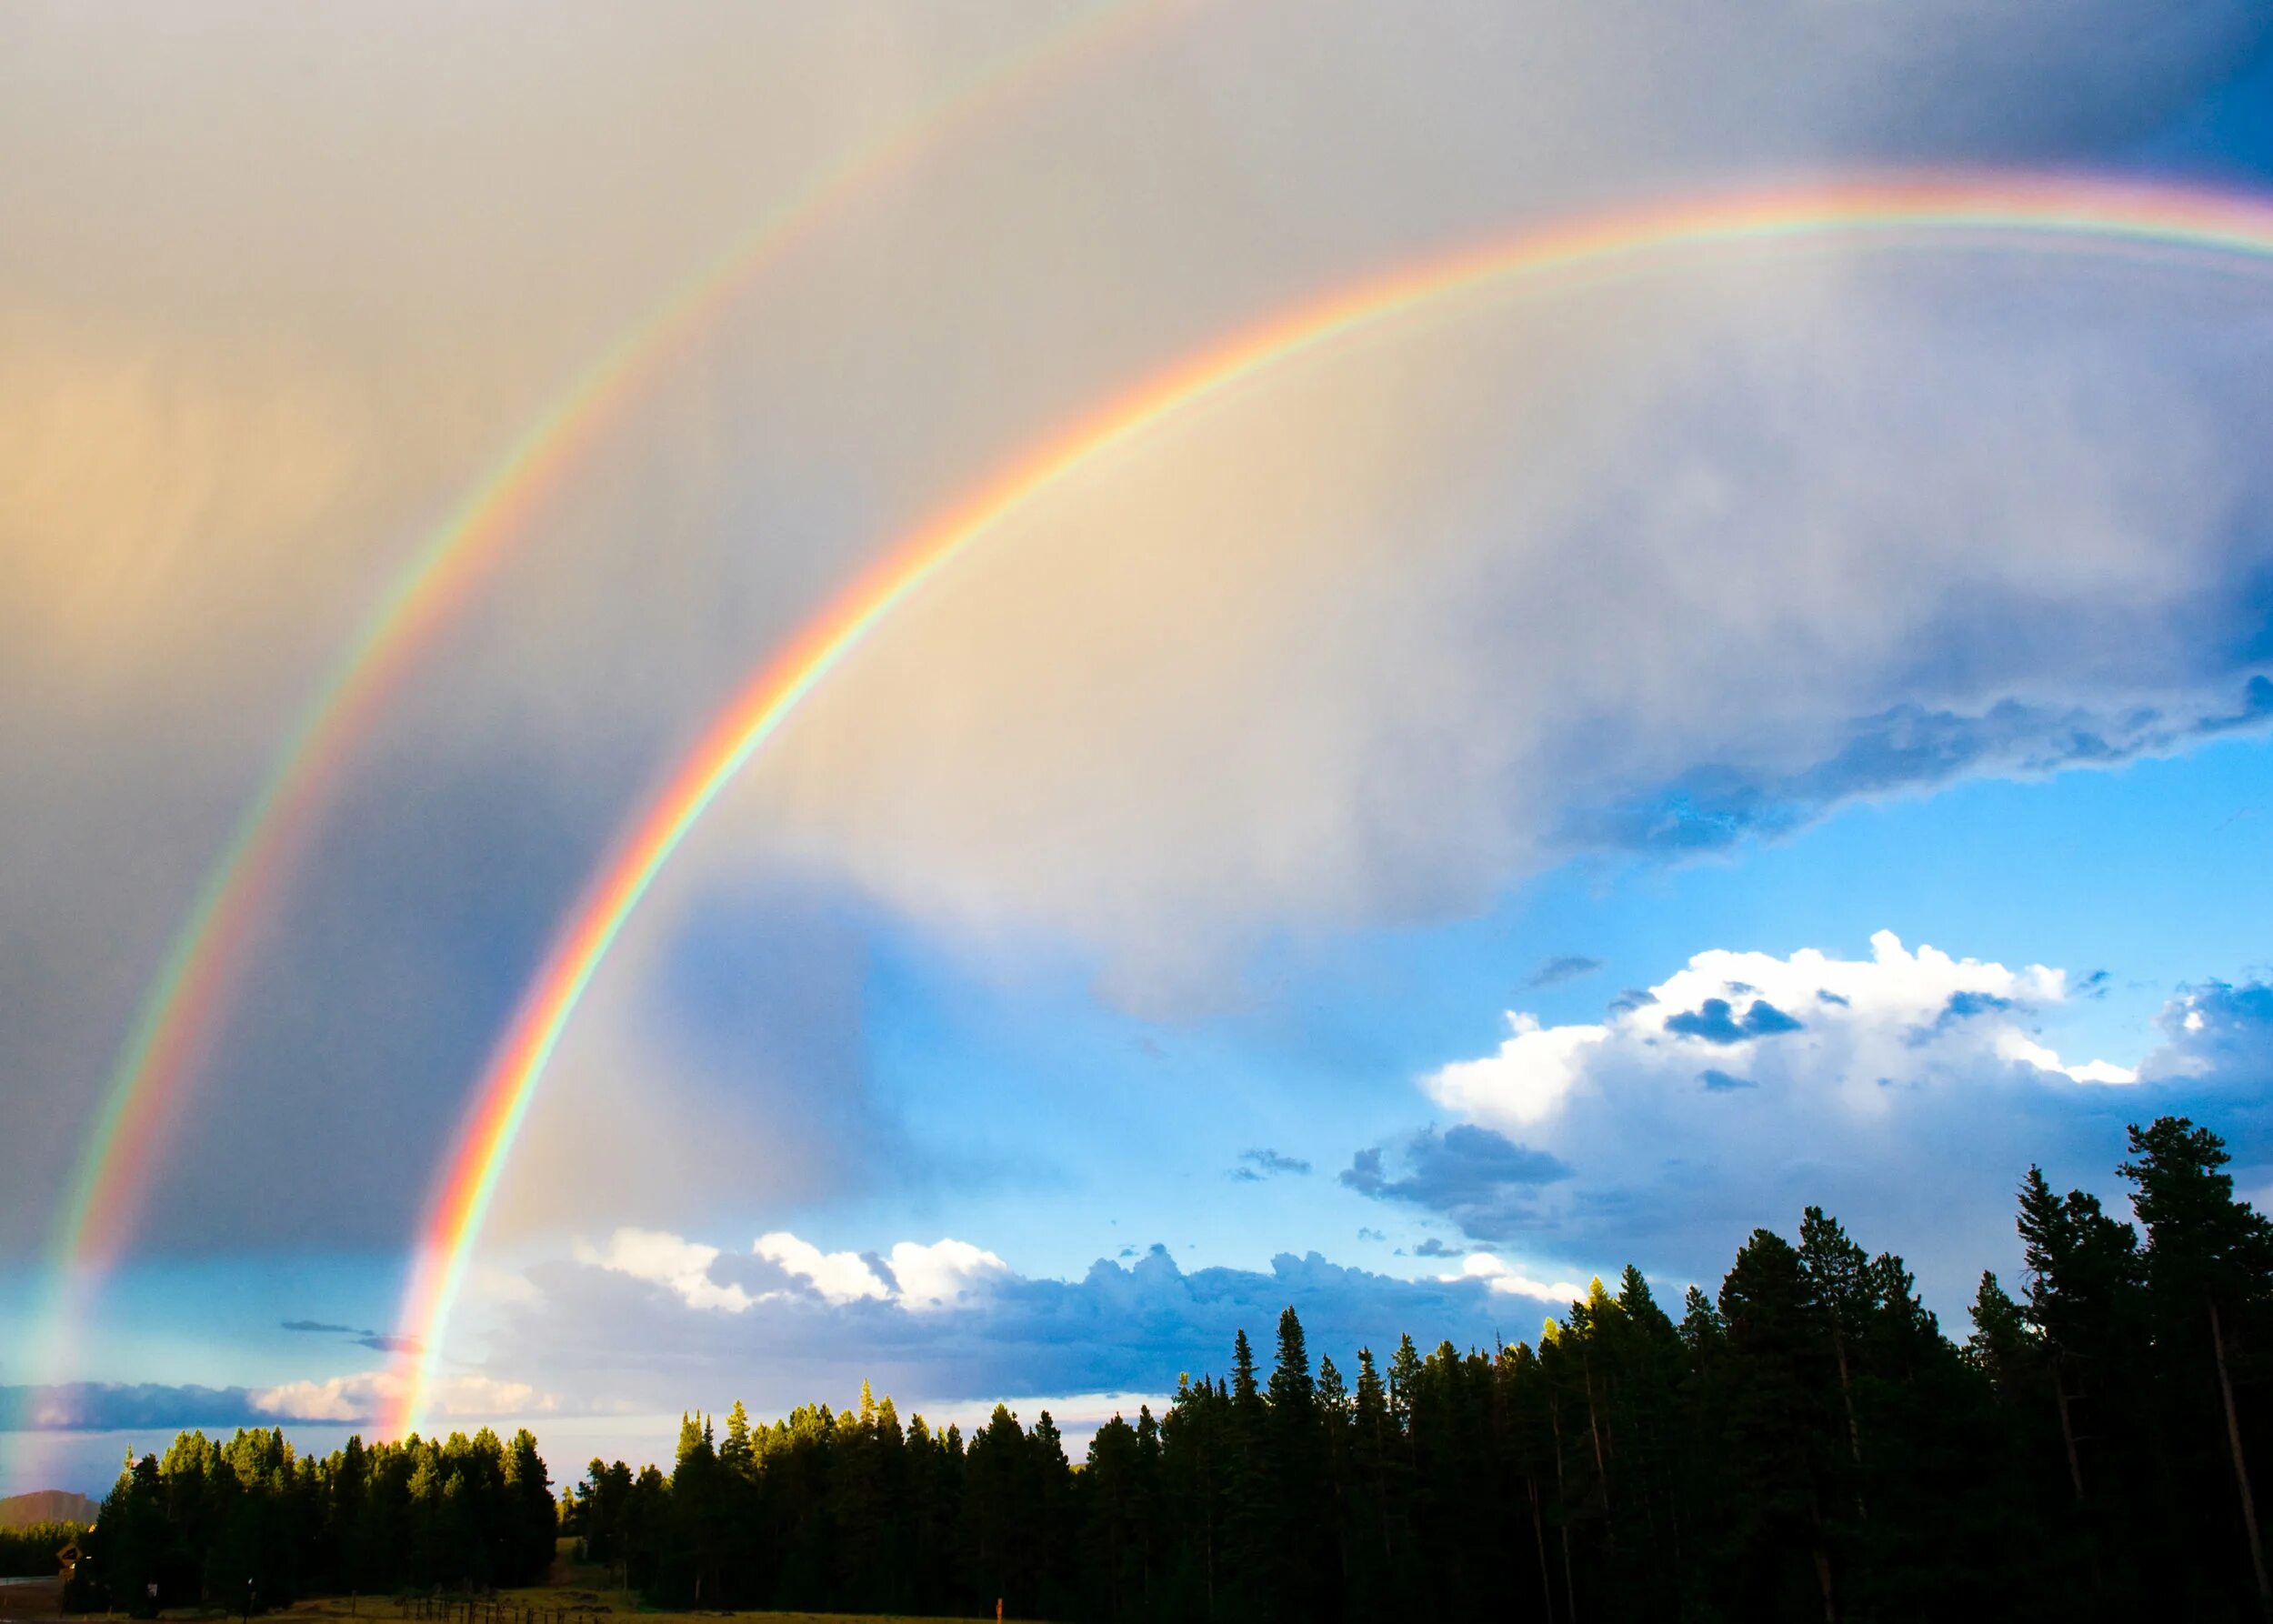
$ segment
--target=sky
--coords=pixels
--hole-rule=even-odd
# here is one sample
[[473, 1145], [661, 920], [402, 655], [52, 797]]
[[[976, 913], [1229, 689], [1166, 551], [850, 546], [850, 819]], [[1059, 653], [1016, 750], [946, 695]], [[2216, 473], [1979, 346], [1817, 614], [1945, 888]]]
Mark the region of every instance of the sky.
[[[93, 1489], [177, 1427], [283, 1424], [315, 1447], [382, 1429], [427, 1351], [427, 1424], [529, 1423], [567, 1478], [592, 1454], [660, 1455], [681, 1409], [846, 1401], [866, 1378], [934, 1418], [1049, 1407], [1075, 1439], [1297, 1308], [1320, 1350], [1513, 1341], [1630, 1261], [1666, 1300], [1717, 1282], [1742, 1238], [1818, 1204], [1908, 1264], [1952, 1336], [1984, 1268], [2018, 1275], [2012, 1196], [2028, 1166], [2119, 1202], [2125, 1124], [2178, 1111], [2228, 1137], [2244, 1193], [2273, 1197], [2273, 261], [1921, 232], [1748, 242], [1443, 299], [1284, 359], [1116, 443], [1017, 505], [836, 664], [686, 834], [575, 1006], [509, 1149], [450, 1314], [422, 1321], [411, 1288], [485, 1069], [612, 851], [739, 688], [900, 546], [1151, 377], [1337, 289], [1594, 212], [1897, 174], [2054, 175], [2273, 202], [2273, 19], [2241, 0], [2205, 4], [1445, 5], [1414, 15], [1342, 2], [298, 8], [225, 3], [117, 23], [61, 5], [0, 15], [0, 1487]], [[555, 449], [308, 779], [193, 1024], [172, 1092], [129, 1111], [148, 1154], [104, 1190], [100, 1247], [74, 1240], [71, 1204], [150, 988], [303, 718], [416, 560], [530, 443]]]

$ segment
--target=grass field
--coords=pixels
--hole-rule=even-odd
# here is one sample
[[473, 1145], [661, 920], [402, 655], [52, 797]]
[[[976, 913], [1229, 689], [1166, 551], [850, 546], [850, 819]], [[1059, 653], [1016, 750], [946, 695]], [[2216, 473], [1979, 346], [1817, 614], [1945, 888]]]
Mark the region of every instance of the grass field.
[[[606, 1569], [576, 1565], [567, 1558], [573, 1542], [562, 1540], [562, 1559], [555, 1567], [552, 1585], [496, 1592], [495, 1599], [505, 1624], [521, 1624], [527, 1611], [565, 1616], [569, 1624], [694, 1624], [730, 1618], [758, 1624], [919, 1624], [919, 1620], [897, 1615], [765, 1611], [676, 1613], [646, 1610], [635, 1597], [608, 1587]], [[392, 1596], [314, 1598], [263, 1615], [275, 1624], [404, 1624], [406, 1609]], [[56, 1619], [60, 1599], [59, 1583], [0, 1585], [0, 1622]], [[215, 1609], [167, 1609], [160, 1618], [168, 1624], [235, 1618]], [[484, 1609], [476, 1605], [473, 1624], [486, 1624]], [[465, 1624], [466, 1614], [456, 1611], [450, 1624]], [[417, 1620], [415, 1609], [406, 1617]]]

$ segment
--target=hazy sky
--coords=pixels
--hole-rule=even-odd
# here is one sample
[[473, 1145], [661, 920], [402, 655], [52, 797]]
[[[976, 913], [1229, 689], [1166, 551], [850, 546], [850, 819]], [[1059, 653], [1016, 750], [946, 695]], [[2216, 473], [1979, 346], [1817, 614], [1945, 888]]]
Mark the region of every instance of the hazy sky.
[[[1294, 1302], [1320, 1348], [1525, 1337], [1597, 1271], [1712, 1286], [1742, 1236], [1824, 1203], [1868, 1247], [1903, 1251], [1952, 1330], [1982, 1268], [2015, 1268], [2010, 1197], [2028, 1164], [2110, 1191], [2125, 1121], [2185, 1109], [2230, 1136], [2245, 1190], [2273, 1189], [2273, 268], [1999, 241], [1757, 246], [1445, 305], [1277, 366], [1053, 486], [875, 633], [710, 810], [577, 1008], [510, 1164], [445, 1353], [441, 1408], [660, 1451], [627, 1417], [847, 1396], [864, 1376], [935, 1414], [988, 1399], [1160, 1392]], [[2273, 21], [2253, 4], [953, 4], [197, 7], [118, 17], [58, 5], [0, 12], [0, 1402], [55, 1425], [0, 1441], [6, 1486], [99, 1488], [125, 1441], [189, 1424], [363, 1422], [387, 1391], [411, 1245], [475, 1081], [559, 925], [652, 787], [738, 686], [866, 565], [1067, 425], [1224, 336], [1357, 278], [1595, 207], [1923, 166], [2092, 174], [2251, 192], [2273, 178]], [[67, 1339], [40, 1341], [65, 1185], [167, 944], [305, 705], [426, 541], [598, 362], [748, 234], [877, 144], [891, 145], [600, 416], [339, 756], [202, 1037], [113, 1272]]]

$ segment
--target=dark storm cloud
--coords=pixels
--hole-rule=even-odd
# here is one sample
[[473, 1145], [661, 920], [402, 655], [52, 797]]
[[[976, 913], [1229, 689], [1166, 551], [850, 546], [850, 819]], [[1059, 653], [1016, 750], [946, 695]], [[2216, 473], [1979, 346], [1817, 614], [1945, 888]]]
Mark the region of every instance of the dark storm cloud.
[[1514, 1142], [1492, 1129], [1462, 1124], [1441, 1132], [1432, 1128], [1416, 1134], [1395, 1148], [1397, 1166], [1393, 1172], [1387, 1164], [1389, 1147], [1374, 1147], [1356, 1152], [1351, 1166], [1337, 1176], [1343, 1186], [1372, 1198], [1408, 1203], [1449, 1217], [1475, 1239], [1504, 1240], [1522, 1233], [1534, 1214], [1540, 1188], [1570, 1178], [1574, 1169], [1557, 1157]]

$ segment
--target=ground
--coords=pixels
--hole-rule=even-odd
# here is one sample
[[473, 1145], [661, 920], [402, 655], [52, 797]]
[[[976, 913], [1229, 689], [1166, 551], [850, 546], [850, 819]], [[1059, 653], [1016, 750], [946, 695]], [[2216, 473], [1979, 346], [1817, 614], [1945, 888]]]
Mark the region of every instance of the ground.
[[[272, 1624], [330, 1624], [334, 1620], [399, 1624], [403, 1611], [391, 1598], [366, 1597], [358, 1599], [327, 1598], [303, 1601], [285, 1610], [267, 1615]], [[637, 1624], [694, 1624], [730, 1617], [754, 1624], [918, 1624], [917, 1620], [895, 1616], [798, 1612], [669, 1613], [639, 1611]], [[501, 1593], [499, 1599], [519, 1607], [599, 1617], [636, 1610], [621, 1605], [622, 1598], [585, 1589], [538, 1589]], [[0, 1624], [20, 1619], [51, 1619], [56, 1617], [59, 1590], [55, 1585], [0, 1586]], [[223, 1619], [219, 1612], [172, 1609], [161, 1616], [164, 1621]]]

